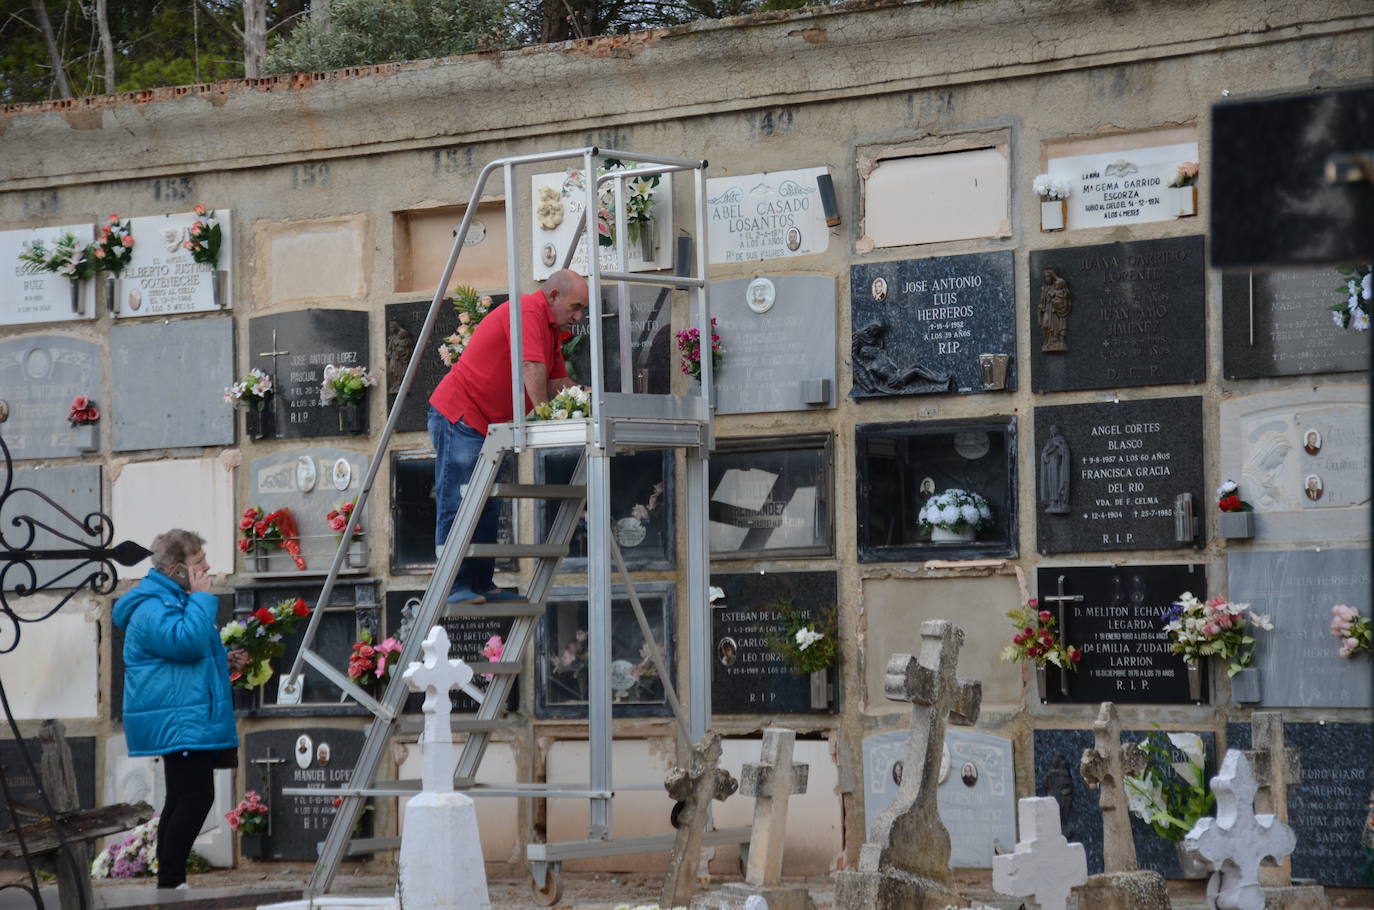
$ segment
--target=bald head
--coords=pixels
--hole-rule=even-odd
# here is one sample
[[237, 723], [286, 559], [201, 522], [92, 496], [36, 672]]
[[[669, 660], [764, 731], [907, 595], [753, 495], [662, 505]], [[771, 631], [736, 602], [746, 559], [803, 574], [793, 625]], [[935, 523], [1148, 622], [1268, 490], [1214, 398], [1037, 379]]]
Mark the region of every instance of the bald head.
[[574, 271], [565, 269], [552, 274], [544, 284], [543, 291], [560, 331], [567, 331], [575, 322], [580, 321], [588, 303], [588, 288], [585, 279]]

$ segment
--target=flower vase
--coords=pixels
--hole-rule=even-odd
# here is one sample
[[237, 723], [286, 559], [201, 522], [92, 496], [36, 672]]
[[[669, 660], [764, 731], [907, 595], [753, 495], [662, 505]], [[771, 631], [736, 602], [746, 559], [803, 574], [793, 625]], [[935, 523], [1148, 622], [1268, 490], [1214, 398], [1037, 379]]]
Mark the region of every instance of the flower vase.
[[108, 275], [105, 280], [106, 298], [107, 312], [112, 313], [117, 313], [119, 308], [118, 303], [119, 296], [120, 279], [112, 275]]
[[832, 668], [827, 668], [809, 673], [809, 682], [810, 704], [811, 709], [817, 711], [824, 711], [829, 708], [831, 700], [831, 676]]
[[78, 314], [82, 313], [81, 284], [79, 280], [69, 279], [69, 287], [71, 310], [72, 313]]
[[90, 423], [76, 426], [72, 428], [75, 446], [83, 452], [92, 452], [98, 450], [99, 444], [98, 424]]
[[1231, 679], [1231, 699], [1233, 704], [1254, 704], [1261, 702], [1261, 692], [1259, 672], [1254, 666], [1239, 670]]
[[646, 264], [655, 260], [655, 232], [652, 218], [639, 222], [638, 237], [641, 258]]
[[933, 524], [931, 532], [931, 540], [935, 543], [970, 542], [975, 539], [975, 531], [972, 527], [956, 530], [944, 528]]
[[224, 309], [228, 303], [227, 271], [215, 269], [211, 273], [212, 298], [214, 306], [218, 309]]
[[245, 427], [247, 435], [252, 439], [256, 441], [275, 437], [275, 415], [269, 404], [261, 408], [253, 407], [247, 410], [245, 416]]
[[1196, 215], [1198, 202], [1197, 197], [1198, 191], [1196, 185], [1175, 187], [1174, 191], [1178, 217], [1190, 217]]
[[1196, 703], [1202, 703], [1202, 676], [1203, 666], [1201, 660], [1185, 661], [1189, 692], [1189, 699]]
[[269, 856], [269, 847], [266, 835], [256, 834], [241, 834], [240, 839], [240, 854], [242, 858], [261, 859]]
[[1046, 664], [1037, 663], [1034, 667], [1034, 673], [1036, 682], [1036, 686], [1039, 699], [1042, 704], [1048, 704], [1048, 676]]
[[1067, 200], [1052, 200], [1046, 201], [1042, 200], [1040, 204], [1041, 212], [1041, 232], [1058, 232], [1065, 230], [1067, 219]]
[[269, 571], [268, 559], [268, 555], [260, 550], [254, 550], [247, 555], [246, 560], [250, 568], [250, 571], [254, 573], [265, 573]]
[[338, 418], [338, 427], [341, 435], [362, 435], [364, 431], [365, 414], [361, 405], [357, 403], [350, 403], [337, 406]]
[[1219, 534], [1223, 539], [1234, 540], [1253, 538], [1255, 533], [1255, 513], [1251, 511], [1244, 511], [1240, 512], [1224, 512], [1219, 514]]
[[350, 568], [366, 568], [369, 560], [369, 549], [364, 539], [354, 539], [350, 543], [347, 549], [347, 563]]
[[1185, 850], [1182, 841], [1174, 841], [1180, 872], [1180, 878], [1186, 880], [1200, 880], [1208, 878], [1211, 873], [1209, 866], [1202, 858]]

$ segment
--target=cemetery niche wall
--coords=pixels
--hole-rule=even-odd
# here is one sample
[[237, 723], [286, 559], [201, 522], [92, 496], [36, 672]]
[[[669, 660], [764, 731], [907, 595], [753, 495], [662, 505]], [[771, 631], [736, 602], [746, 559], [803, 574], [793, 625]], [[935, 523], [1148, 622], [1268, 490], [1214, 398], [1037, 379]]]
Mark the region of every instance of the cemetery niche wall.
[[[462, 658], [469, 663], [499, 659], [515, 619], [496, 617], [459, 617], [443, 616], [437, 622], [446, 629], [450, 643], [449, 658]], [[425, 592], [421, 590], [387, 590], [385, 597], [385, 629], [378, 634], [391, 637], [403, 644], [412, 635], [419, 634], [413, 624], [413, 616]], [[454, 689], [449, 692], [453, 713], [472, 714], [478, 710], [478, 704], [460, 689]], [[422, 713], [423, 693], [413, 693], [405, 701], [403, 713], [417, 715]], [[515, 684], [509, 692], [506, 708], [511, 712], [519, 711], [521, 687]]]
[[[1016, 490], [1016, 417], [992, 417], [980, 419], [857, 425], [855, 443], [859, 560], [865, 562], [1017, 556], [1018, 526]], [[981, 517], [971, 531], [958, 504], [970, 493], [982, 499], [990, 517]], [[933, 508], [948, 500], [955, 511], [935, 516]], [[923, 509], [935, 522], [922, 522]]]
[[[603, 288], [602, 320], [603, 382], [606, 392], [632, 391], [636, 393], [669, 394], [676, 360], [671, 328], [671, 289], [616, 283]], [[587, 386], [591, 384], [590, 321], [584, 318], [571, 326], [572, 336], [563, 348], [568, 374], [575, 382]], [[621, 313], [628, 307], [630, 315], [626, 335], [631, 353], [628, 369], [630, 380], [626, 387], [619, 367], [622, 344]]]
[[[613, 535], [628, 570], [667, 570], [675, 566], [674, 454], [672, 450], [648, 450], [615, 455], [611, 460], [610, 509]], [[537, 483], [569, 484], [581, 452], [576, 449], [541, 449], [536, 453], [535, 476]], [[585, 572], [587, 563], [586, 514], [580, 517], [568, 553], [560, 565], [560, 571]], [[560, 504], [555, 500], [539, 500], [535, 507], [539, 539], [545, 539]]]
[[[233, 383], [235, 325], [229, 317], [204, 317], [111, 326], [110, 335], [113, 450], [125, 451], [197, 446], [230, 445], [234, 440], [234, 412], [223, 400], [223, 390]], [[194, 381], [167, 381], [171, 377], [194, 377]]]
[[[298, 540], [303, 568], [284, 550], [259, 544], [256, 552], [245, 555], [244, 572], [252, 576], [306, 573], [326, 575], [339, 545], [338, 536], [328, 524], [328, 514], [356, 501], [367, 470], [367, 456], [355, 451], [321, 447], [293, 449], [253, 460], [249, 466], [250, 502], [266, 515], [284, 508], [289, 510], [299, 532]], [[350, 541], [348, 555], [341, 569], [343, 573], [356, 574], [367, 570], [378, 527], [371, 519], [372, 511], [369, 507], [360, 518], [361, 535]]]
[[827, 434], [719, 439], [708, 469], [710, 558], [720, 560], [766, 556], [774, 558], [833, 555], [833, 435]]
[[[584, 588], [561, 587], [554, 589], [548, 600], [546, 614], [537, 627], [535, 645], [535, 706], [537, 718], [587, 718], [588, 654], [588, 610]], [[611, 638], [610, 659], [613, 717], [662, 717], [671, 713], [642, 632], [623, 586], [612, 587], [610, 618]], [[663, 654], [666, 669], [676, 677], [675, 640], [675, 585], [656, 581], [634, 585], [653, 637]]]
[[[431, 572], [437, 564], [434, 534], [437, 517], [437, 508], [434, 492], [434, 452], [430, 449], [406, 449], [391, 451], [390, 492], [390, 568], [395, 573]], [[514, 543], [515, 511], [511, 498], [503, 498], [500, 503], [497, 538], [500, 543]], [[498, 482], [510, 483], [515, 475], [514, 459], [507, 459], [498, 473]], [[514, 572], [518, 567], [517, 559], [501, 558], [496, 561], [497, 571]]]

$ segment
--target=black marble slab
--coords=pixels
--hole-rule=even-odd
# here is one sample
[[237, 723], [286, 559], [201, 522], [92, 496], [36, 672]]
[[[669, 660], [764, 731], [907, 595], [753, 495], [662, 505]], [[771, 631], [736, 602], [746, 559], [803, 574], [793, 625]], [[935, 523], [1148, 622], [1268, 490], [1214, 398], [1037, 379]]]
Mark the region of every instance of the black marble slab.
[[1245, 271], [1222, 274], [1223, 342], [1223, 373], [1229, 379], [1367, 370], [1369, 362], [1369, 339], [1365, 334], [1333, 323], [1331, 307], [1347, 299], [1336, 290], [1345, 286], [1346, 279], [1333, 267], [1313, 267], [1260, 272]]
[[1033, 389], [1038, 392], [1202, 382], [1206, 377], [1205, 284], [1204, 238], [1200, 235], [1031, 251], [1029, 274], [1029, 328]]
[[[246, 766], [246, 788], [257, 791], [269, 807], [268, 859], [314, 862], [318, 855], [317, 845], [325, 839], [334, 816], [333, 796], [284, 796], [283, 788], [322, 788], [346, 786], [353, 774], [364, 742], [363, 731], [329, 727], [310, 727], [253, 732], [242, 738], [241, 750]], [[371, 835], [373, 813], [365, 811], [362, 816], [362, 838]]]
[[[488, 661], [481, 652], [492, 636], [500, 636], [503, 645], [507, 641], [514, 618], [442, 617], [437, 621], [448, 633], [450, 642], [449, 657], [462, 659], [468, 662]], [[411, 621], [413, 610], [418, 609], [424, 590], [388, 590], [385, 596], [385, 636], [391, 636], [404, 643], [408, 636], [415, 634]], [[449, 692], [453, 713], [474, 714], [479, 707], [472, 698], [460, 690], [454, 689]], [[408, 714], [421, 714], [424, 695], [417, 692], [407, 698], [403, 711]], [[505, 709], [513, 712], [519, 710], [520, 687], [517, 683], [510, 691]], [[522, 660], [524, 655], [502, 654], [501, 660]], [[478, 686], [484, 686], [486, 682], [479, 679]]]
[[[249, 322], [249, 366], [261, 369], [274, 377], [274, 393], [269, 404], [275, 418], [275, 431], [272, 438], [301, 438], [368, 434], [367, 401], [362, 403], [356, 424], [352, 426], [341, 416], [339, 407], [319, 403], [324, 368], [329, 364], [348, 367], [365, 366], [382, 382], [385, 372], [385, 363], [371, 363], [368, 330], [368, 314], [362, 311], [331, 309], [311, 309], [287, 313], [252, 317]], [[380, 385], [367, 392], [369, 397], [380, 389]]]

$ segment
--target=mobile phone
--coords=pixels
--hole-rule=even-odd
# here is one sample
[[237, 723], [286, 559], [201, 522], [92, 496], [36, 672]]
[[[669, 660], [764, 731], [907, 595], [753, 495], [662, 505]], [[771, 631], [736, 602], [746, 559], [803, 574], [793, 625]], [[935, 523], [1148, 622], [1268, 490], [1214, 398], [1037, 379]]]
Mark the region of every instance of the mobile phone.
[[185, 564], [175, 564], [168, 571], [168, 576], [184, 588], [189, 590], [190, 579], [189, 574], [189, 570]]

